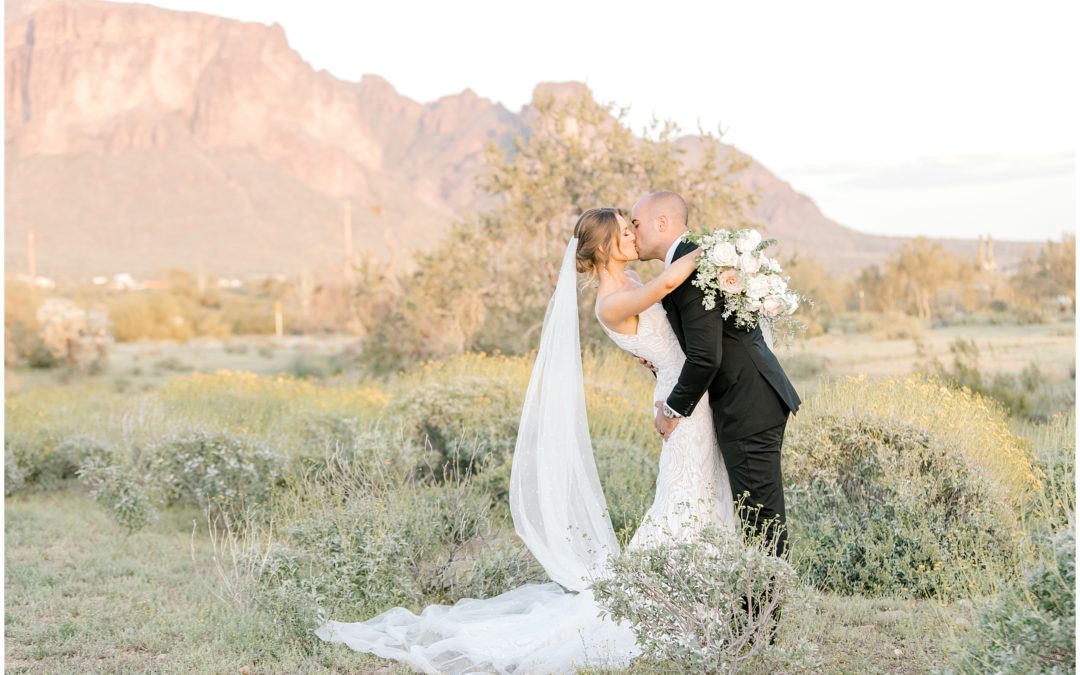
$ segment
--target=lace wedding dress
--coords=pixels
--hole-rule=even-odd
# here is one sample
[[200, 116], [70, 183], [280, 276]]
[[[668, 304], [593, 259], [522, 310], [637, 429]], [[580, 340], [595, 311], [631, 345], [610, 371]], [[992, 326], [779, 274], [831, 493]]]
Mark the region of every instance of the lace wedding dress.
[[[682, 419], [662, 447], [654, 501], [627, 548], [652, 546], [666, 541], [687, 539], [706, 524], [710, 523], [733, 529], [735, 521], [732, 493], [715, 434], [709, 402], [706, 397], [695, 408], [689, 417]], [[600, 322], [607, 335], [622, 349], [651, 362], [658, 369], [653, 401], [664, 401], [677, 383], [685, 358], [661, 304], [654, 304], [640, 314], [637, 333], [630, 335], [615, 332]], [[654, 406], [646, 411], [651, 419], [657, 413]]]
[[[422, 672], [455, 675], [474, 673], [571, 673], [582, 668], [624, 668], [641, 652], [629, 622], [616, 622], [603, 614], [590, 589], [591, 581], [603, 575], [608, 557], [620, 554], [597, 475], [586, 421], [578, 328], [574, 256], [577, 240], [572, 239], [567, 248], [558, 284], [547, 311], [538, 354], [524, 405], [511, 478], [510, 501], [516, 530], [553, 582], [523, 585], [489, 599], [462, 599], [453, 605], [431, 605], [418, 615], [399, 606], [361, 623], [326, 621], [315, 633], [325, 641], [346, 643], [352, 649], [403, 662]], [[654, 501], [629, 545], [631, 549], [687, 537], [709, 521], [733, 528], [734, 518], [730, 489], [716, 442], [707, 401], [701, 401], [691, 416], [681, 421], [662, 447]], [[653, 400], [664, 400], [675, 384], [685, 358], [660, 304], [641, 312], [636, 336], [606, 331], [620, 348], [651, 361], [659, 369]], [[656, 411], [651, 406], [643, 411], [651, 420]]]

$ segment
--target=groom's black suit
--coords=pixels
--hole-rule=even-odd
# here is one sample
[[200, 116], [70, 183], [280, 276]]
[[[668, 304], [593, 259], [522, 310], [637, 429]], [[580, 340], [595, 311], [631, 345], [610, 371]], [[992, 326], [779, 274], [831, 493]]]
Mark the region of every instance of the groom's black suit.
[[[788, 415], [797, 411], [801, 401], [772, 351], [766, 344], [760, 329], [747, 330], [736, 327], [734, 316], [722, 319], [722, 298], [718, 296], [716, 308], [707, 311], [703, 305], [703, 292], [691, 283], [697, 272], [662, 300], [669, 321], [686, 356], [686, 360], [677, 382], [666, 402], [679, 415], [689, 416], [707, 391], [717, 437], [734, 497], [747, 493], [747, 507], [762, 506], [757, 514], [740, 514], [754, 524], [754, 531], [762, 531], [762, 524], [778, 516], [780, 524], [786, 524], [780, 457], [783, 435]], [[673, 261], [697, 249], [697, 245], [683, 241], [675, 250]], [[774, 543], [777, 554], [786, 554], [787, 532], [782, 531]]]

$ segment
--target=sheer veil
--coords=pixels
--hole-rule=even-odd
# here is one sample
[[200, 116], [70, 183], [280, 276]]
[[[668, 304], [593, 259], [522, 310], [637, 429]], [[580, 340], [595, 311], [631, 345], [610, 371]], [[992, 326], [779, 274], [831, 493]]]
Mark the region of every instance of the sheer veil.
[[327, 620], [314, 633], [325, 641], [346, 643], [349, 648], [404, 662], [425, 673], [564, 673], [587, 667], [625, 668], [640, 651], [631, 625], [604, 617], [589, 587], [589, 580], [602, 576], [605, 561], [620, 552], [599, 480], [588, 431], [580, 346], [576, 266], [577, 238], [571, 238], [564, 255], [556, 288], [547, 308], [538, 351], [524, 401], [511, 472], [510, 505], [515, 530], [553, 582], [525, 584], [488, 599], [461, 599], [453, 605], [430, 605], [418, 615], [398, 606], [363, 622], [349, 623]]
[[769, 349], [775, 352], [774, 345], [774, 338], [772, 330], [772, 325], [770, 321], [762, 320], [759, 324], [765, 342]]
[[575, 263], [577, 238], [571, 239], [565, 252], [556, 289], [548, 305], [538, 352], [525, 398], [513, 461], [510, 484], [510, 506], [516, 531], [551, 578], [570, 590], [581, 591], [587, 586], [585, 579], [596, 575], [608, 556], [620, 551], [607, 510], [594, 459], [586, 416], [584, 385], [580, 345]]

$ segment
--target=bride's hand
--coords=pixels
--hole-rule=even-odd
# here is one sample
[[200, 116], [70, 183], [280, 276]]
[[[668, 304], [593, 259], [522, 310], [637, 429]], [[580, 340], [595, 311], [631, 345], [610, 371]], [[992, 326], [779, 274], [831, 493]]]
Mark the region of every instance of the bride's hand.
[[691, 276], [696, 269], [699, 256], [703, 253], [703, 249], [699, 248], [694, 251], [680, 258], [671, 265], [666, 272], [671, 274], [675, 282], [681, 283]]
[[649, 361], [641, 357], [637, 357], [638, 362], [655, 375], [658, 373], [658, 369]]

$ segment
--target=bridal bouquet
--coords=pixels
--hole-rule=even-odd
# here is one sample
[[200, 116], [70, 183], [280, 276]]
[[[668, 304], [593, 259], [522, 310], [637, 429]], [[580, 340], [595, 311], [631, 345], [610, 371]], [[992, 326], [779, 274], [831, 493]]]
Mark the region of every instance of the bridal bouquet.
[[791, 317], [805, 298], [788, 288], [787, 281], [777, 260], [766, 255], [764, 250], [777, 243], [775, 239], [764, 240], [756, 229], [718, 230], [707, 234], [685, 233], [684, 239], [698, 245], [703, 251], [698, 260], [696, 277], [692, 283], [704, 292], [704, 306], [711, 311], [716, 305], [717, 293], [722, 294], [724, 308], [722, 315], [725, 319], [734, 314], [736, 326], [748, 329], [758, 327], [763, 322], [780, 329], [779, 333], [788, 335], [805, 327]]

